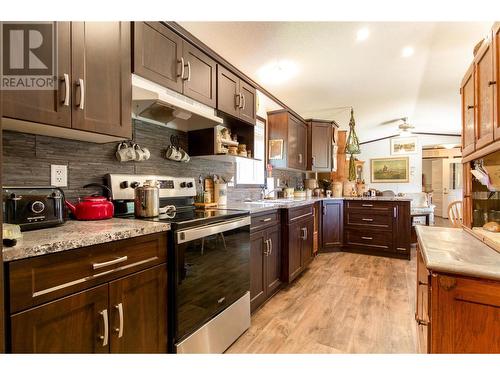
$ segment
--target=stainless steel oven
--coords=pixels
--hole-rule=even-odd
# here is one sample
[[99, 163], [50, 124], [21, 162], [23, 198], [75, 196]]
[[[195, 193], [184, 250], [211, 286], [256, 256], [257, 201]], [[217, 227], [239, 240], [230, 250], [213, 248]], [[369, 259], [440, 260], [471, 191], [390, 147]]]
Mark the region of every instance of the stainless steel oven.
[[173, 264], [175, 268], [169, 273], [173, 276], [171, 294], [175, 308], [174, 319], [172, 323], [174, 350], [178, 353], [223, 353], [250, 325], [250, 299], [249, 295], [250, 279], [250, 216], [246, 213], [241, 216], [192, 227], [173, 229], [172, 234], [175, 245], [173, 253]]

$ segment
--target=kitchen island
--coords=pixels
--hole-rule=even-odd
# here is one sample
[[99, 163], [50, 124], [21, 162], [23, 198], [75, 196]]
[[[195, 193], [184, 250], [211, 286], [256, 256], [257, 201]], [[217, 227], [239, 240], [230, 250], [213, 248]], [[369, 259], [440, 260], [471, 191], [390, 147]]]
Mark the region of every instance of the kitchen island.
[[417, 257], [417, 295], [415, 319], [417, 324], [418, 342], [420, 353], [500, 353], [500, 254], [466, 231], [459, 228], [446, 228], [418, 226], [416, 231], [418, 236]]

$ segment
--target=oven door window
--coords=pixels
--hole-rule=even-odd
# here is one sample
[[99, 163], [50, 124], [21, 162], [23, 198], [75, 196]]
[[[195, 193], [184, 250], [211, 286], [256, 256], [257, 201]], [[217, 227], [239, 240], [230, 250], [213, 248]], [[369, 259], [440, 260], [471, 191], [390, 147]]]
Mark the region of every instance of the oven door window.
[[243, 227], [205, 236], [177, 245], [177, 274], [176, 278], [177, 286], [177, 339], [180, 340], [198, 328], [241, 297], [250, 289], [250, 270], [249, 259], [250, 255], [249, 232], [249, 225]]

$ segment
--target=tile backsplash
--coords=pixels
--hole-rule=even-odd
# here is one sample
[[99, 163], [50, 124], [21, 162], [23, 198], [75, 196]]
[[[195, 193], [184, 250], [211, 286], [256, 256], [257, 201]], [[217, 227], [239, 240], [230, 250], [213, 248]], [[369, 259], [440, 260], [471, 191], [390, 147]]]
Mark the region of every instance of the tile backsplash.
[[[219, 162], [193, 157], [189, 163], [180, 163], [164, 159], [163, 155], [166, 148], [170, 143], [170, 136], [174, 134], [179, 137], [180, 145], [187, 150], [187, 133], [164, 127], [136, 121], [134, 123], [133, 141], [150, 150], [151, 156], [149, 160], [141, 162], [132, 162], [120, 163], [115, 158], [117, 143], [99, 144], [7, 131], [3, 131], [3, 186], [13, 185], [28, 186], [45, 186], [50, 185], [50, 164], [63, 164], [68, 166], [68, 185], [64, 190], [68, 199], [74, 200], [79, 197], [92, 193], [92, 189], [82, 189], [83, 185], [94, 182], [103, 184], [106, 173], [151, 174], [160, 174], [178, 177], [197, 177], [201, 175], [215, 174], [227, 176], [234, 176], [234, 164], [230, 162]], [[256, 199], [260, 198], [260, 188], [228, 188], [228, 200]], [[298, 173], [283, 171], [293, 187], [297, 178], [301, 178], [302, 174]]]

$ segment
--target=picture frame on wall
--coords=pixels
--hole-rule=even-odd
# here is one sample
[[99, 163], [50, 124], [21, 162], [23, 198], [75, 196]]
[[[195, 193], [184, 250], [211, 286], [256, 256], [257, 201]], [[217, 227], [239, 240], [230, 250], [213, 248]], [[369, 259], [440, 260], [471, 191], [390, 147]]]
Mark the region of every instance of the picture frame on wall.
[[395, 138], [391, 138], [390, 143], [391, 151], [391, 155], [395, 156], [402, 155], [417, 154], [417, 137], [397, 137]]
[[371, 183], [409, 183], [409, 157], [400, 157], [398, 158], [380, 158], [370, 159], [371, 173]]
[[279, 160], [283, 159], [283, 150], [284, 140], [282, 139], [271, 139], [273, 140], [269, 140], [269, 160]]

